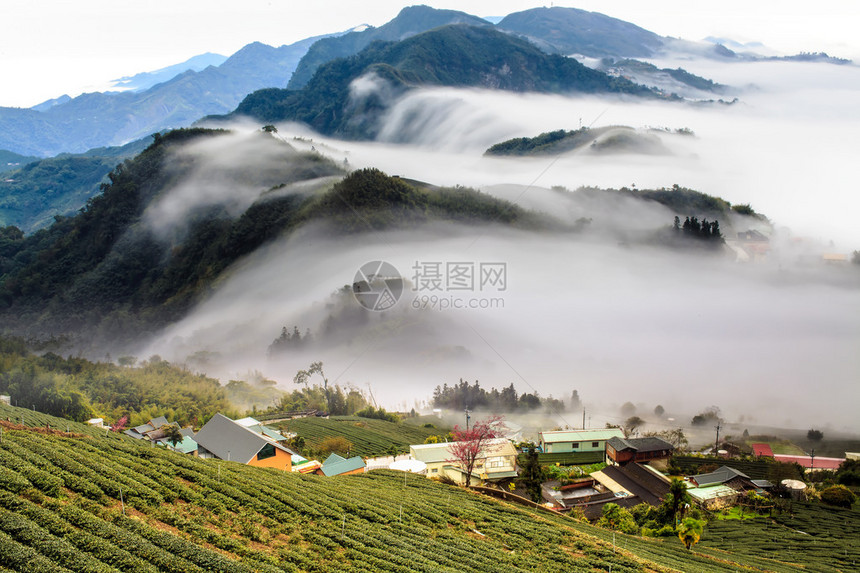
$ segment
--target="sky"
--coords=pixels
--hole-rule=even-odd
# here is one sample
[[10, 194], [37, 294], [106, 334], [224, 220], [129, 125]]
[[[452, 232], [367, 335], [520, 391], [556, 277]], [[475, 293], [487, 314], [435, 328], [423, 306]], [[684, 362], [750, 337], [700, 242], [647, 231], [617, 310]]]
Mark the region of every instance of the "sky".
[[[101, 89], [110, 80], [179, 63], [206, 51], [229, 55], [255, 40], [275, 46], [291, 43], [311, 36], [346, 30], [361, 24], [380, 26], [394, 17], [407, 3], [400, 0], [376, 0], [367, 3], [350, 0], [321, 0], [301, 3], [283, 0], [188, 0], [144, 2], [139, 0], [3, 0], [0, 4], [0, 20], [5, 24], [0, 39], [0, 106], [27, 107], [64, 94], [73, 95]], [[560, 5], [596, 11], [637, 24], [658, 34], [692, 40], [713, 36], [744, 42], [759, 41], [780, 52], [825, 51], [835, 56], [860, 59], [860, 41], [854, 28], [860, 20], [860, 3], [853, 0], [821, 0], [816, 3], [766, 0], [751, 2], [732, 0], [706, 5], [680, 0], [586, 0]], [[479, 16], [499, 16], [548, 4], [518, 0], [472, 0], [448, 1], [430, 0], [425, 3], [434, 7], [460, 10]]]

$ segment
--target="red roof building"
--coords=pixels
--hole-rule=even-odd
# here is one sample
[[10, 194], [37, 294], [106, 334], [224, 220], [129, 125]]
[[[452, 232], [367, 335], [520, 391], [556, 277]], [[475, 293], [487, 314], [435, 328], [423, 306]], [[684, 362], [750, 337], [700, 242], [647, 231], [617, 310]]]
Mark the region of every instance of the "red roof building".
[[774, 454], [769, 444], [763, 443], [754, 443], [750, 445], [752, 446], [753, 454], [757, 457], [766, 457], [773, 458]]
[[797, 463], [806, 469], [823, 470], [837, 470], [841, 464], [846, 459], [842, 458], [835, 458], [814, 456], [814, 459], [809, 456], [774, 455], [774, 459], [779, 462], [786, 463]]

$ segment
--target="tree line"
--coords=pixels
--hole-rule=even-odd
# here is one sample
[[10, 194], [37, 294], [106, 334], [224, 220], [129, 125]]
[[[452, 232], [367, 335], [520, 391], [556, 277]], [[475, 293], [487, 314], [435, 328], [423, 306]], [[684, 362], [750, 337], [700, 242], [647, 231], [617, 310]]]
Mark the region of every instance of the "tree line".
[[482, 388], [477, 380], [472, 385], [460, 378], [458, 383], [450, 386], [446, 383], [434, 389], [432, 401], [434, 407], [456, 410], [471, 409], [485, 409], [495, 412], [506, 413], [535, 410], [543, 407], [549, 409], [557, 411], [563, 411], [565, 407], [564, 401], [550, 397], [543, 398], [537, 393], [518, 393], [512, 384], [501, 389], [493, 388], [489, 390]]

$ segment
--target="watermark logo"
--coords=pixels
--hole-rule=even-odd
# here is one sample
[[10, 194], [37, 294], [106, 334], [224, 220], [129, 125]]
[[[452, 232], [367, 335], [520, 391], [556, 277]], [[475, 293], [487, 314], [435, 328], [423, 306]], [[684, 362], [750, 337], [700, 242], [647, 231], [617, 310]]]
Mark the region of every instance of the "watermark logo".
[[[490, 297], [486, 294], [491, 292], [500, 293], [506, 291], [508, 285], [507, 264], [503, 262], [447, 261], [415, 261], [412, 270], [412, 291], [418, 293], [411, 302], [414, 309], [430, 309], [443, 311], [450, 309], [493, 309], [504, 308], [504, 299], [500, 297]], [[465, 293], [481, 294], [479, 296], [466, 296]]]
[[361, 266], [356, 273], [352, 287], [355, 298], [364, 308], [375, 311], [384, 311], [390, 309], [396, 304], [403, 292], [404, 281], [398, 270], [390, 263], [383, 261], [371, 261]]

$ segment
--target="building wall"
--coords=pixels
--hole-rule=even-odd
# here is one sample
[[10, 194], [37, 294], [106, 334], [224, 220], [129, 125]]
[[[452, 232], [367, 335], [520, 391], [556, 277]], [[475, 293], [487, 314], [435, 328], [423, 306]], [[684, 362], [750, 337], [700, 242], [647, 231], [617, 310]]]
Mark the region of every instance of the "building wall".
[[606, 445], [606, 454], [609, 460], [614, 463], [619, 464], [626, 463], [634, 459], [634, 453], [628, 449], [628, 450], [617, 451], [610, 445]]
[[290, 471], [292, 466], [291, 459], [291, 455], [280, 449], [276, 449], [276, 455], [259, 461], [256, 456], [247, 464], [258, 467], [265, 467], [274, 468], [279, 470]]
[[659, 450], [661, 451], [641, 452], [637, 452], [635, 456], [635, 461], [639, 462], [655, 460], [662, 459], [667, 459], [671, 457], [671, 451], [665, 450]]
[[[606, 440], [588, 440], [575, 442], [570, 441], [560, 442], [546, 442], [543, 446], [544, 453], [559, 453], [582, 452], [586, 452], [603, 451], [606, 446]], [[576, 447], [572, 446], [576, 443]]]

